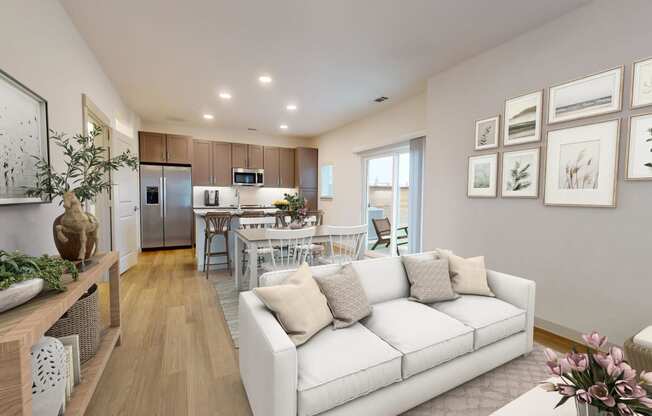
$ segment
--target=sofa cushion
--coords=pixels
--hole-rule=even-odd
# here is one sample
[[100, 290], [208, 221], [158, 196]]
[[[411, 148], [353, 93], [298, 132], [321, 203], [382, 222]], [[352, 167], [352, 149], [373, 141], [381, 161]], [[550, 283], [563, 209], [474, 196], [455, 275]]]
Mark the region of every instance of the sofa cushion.
[[371, 313], [371, 308], [363, 288], [357, 275], [350, 265], [345, 265], [340, 271], [331, 275], [319, 277], [314, 277], [327, 299], [328, 305], [333, 315], [333, 324], [336, 329], [349, 326], [367, 316]]
[[474, 329], [475, 333], [474, 349], [478, 349], [526, 329], [526, 313], [527, 312], [499, 299], [484, 296], [472, 295], [462, 295], [459, 299], [452, 301], [440, 302], [432, 305], [435, 309], [448, 315]]
[[401, 354], [359, 323], [355, 323], [351, 326], [336, 330], [328, 327], [319, 332], [308, 342], [297, 348], [298, 370], [298, 415], [303, 416], [315, 415], [396, 382], [401, 381]]
[[374, 311], [372, 315], [361, 322], [369, 329], [394, 348], [403, 354], [402, 363], [402, 375], [404, 379], [467, 353], [473, 351], [473, 329], [450, 317], [426, 305], [405, 299], [398, 299], [374, 305]]
[[366, 293], [370, 304], [372, 304], [400, 298], [407, 298], [409, 295], [410, 286], [400, 257], [391, 256], [364, 260], [351, 263], [352, 267], [358, 275], [362, 285]]

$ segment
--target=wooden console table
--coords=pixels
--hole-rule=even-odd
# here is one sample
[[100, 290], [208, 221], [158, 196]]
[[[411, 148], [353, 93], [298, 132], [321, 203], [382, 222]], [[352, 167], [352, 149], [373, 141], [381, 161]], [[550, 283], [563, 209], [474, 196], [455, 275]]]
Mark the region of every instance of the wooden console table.
[[109, 270], [110, 300], [109, 308], [110, 326], [102, 332], [100, 346], [96, 355], [81, 366], [82, 382], [76, 386], [72, 396], [66, 407], [66, 416], [84, 415], [106, 365], [114, 348], [120, 341], [120, 300], [119, 257], [117, 251], [95, 256], [97, 263], [79, 275], [79, 280], [73, 281], [69, 276], [63, 277], [68, 290], [60, 293], [51, 291], [45, 292], [23, 305], [0, 314], [0, 416], [32, 416], [32, 383], [31, 348], [44, 334], [91, 286], [101, 280], [104, 273]]

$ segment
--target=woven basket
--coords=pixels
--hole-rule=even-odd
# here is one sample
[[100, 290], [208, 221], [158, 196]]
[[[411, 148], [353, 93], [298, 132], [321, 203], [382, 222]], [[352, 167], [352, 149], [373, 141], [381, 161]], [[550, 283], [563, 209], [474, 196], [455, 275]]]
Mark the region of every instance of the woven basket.
[[80, 359], [81, 363], [86, 362], [95, 355], [99, 347], [100, 341], [100, 320], [98, 302], [98, 293], [97, 286], [95, 284], [46, 332], [46, 335], [54, 337], [61, 337], [73, 335], [79, 335]]

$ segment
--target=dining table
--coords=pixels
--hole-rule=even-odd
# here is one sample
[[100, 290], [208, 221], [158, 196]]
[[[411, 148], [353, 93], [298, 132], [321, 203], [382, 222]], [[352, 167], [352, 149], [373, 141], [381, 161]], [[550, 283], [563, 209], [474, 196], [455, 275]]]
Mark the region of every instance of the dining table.
[[[239, 257], [243, 251], [243, 249], [246, 245], [246, 249], [247, 260], [249, 265], [257, 265], [258, 259], [257, 251], [263, 244], [267, 244], [268, 240], [265, 228], [250, 228], [248, 229], [238, 229], [234, 231], [235, 239], [234, 262], [234, 267], [233, 272], [235, 281], [235, 285], [240, 291], [244, 276], [244, 272], [241, 268]], [[312, 238], [312, 243], [325, 243], [330, 241], [329, 227], [324, 225], [315, 226], [315, 233]], [[248, 267], [248, 280], [249, 284], [247, 289], [250, 290], [257, 286], [258, 280], [258, 267]], [[363, 255], [364, 251], [360, 249], [359, 258]]]

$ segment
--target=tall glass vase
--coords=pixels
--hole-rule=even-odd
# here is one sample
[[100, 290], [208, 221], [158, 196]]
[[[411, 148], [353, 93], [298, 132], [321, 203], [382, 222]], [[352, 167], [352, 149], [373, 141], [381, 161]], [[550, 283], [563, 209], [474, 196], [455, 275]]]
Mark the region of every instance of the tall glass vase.
[[611, 412], [602, 410], [594, 406], [587, 403], [581, 402], [576, 400], [577, 416], [615, 416], [615, 414]]

